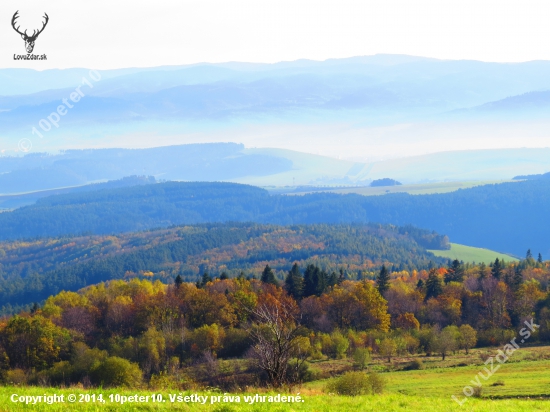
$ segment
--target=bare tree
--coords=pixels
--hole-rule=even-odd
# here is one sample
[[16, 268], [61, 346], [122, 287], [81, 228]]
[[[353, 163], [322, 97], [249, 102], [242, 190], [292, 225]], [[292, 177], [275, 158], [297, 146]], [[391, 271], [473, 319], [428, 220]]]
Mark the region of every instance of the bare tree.
[[298, 315], [298, 309], [296, 303], [287, 297], [281, 296], [278, 300], [274, 298], [264, 301], [251, 311], [253, 321], [248, 330], [254, 343], [252, 347], [252, 356], [258, 367], [266, 373], [270, 384], [277, 387], [297, 378], [300, 368], [307, 357], [307, 351], [304, 347]]

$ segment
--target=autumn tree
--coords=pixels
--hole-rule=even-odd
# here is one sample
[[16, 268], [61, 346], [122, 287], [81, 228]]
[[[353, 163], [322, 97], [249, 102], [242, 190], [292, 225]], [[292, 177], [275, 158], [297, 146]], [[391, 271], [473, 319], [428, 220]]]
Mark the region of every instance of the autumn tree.
[[361, 347], [357, 347], [353, 353], [353, 359], [355, 363], [359, 368], [361, 370], [365, 369], [365, 368], [368, 364], [370, 362], [371, 358], [370, 352], [368, 348]]
[[339, 286], [335, 286], [332, 291], [324, 295], [323, 298], [327, 306], [327, 311], [329, 318], [335, 322], [339, 328], [344, 329], [351, 327], [358, 330], [375, 329], [380, 330], [385, 332], [389, 330], [390, 324], [390, 316], [387, 311], [387, 301], [383, 298], [375, 287], [366, 281], [354, 283], [348, 281]]
[[459, 331], [460, 333], [458, 343], [460, 348], [464, 349], [466, 354], [470, 353], [469, 352], [469, 348], [470, 349], [476, 346], [477, 340], [477, 334], [476, 330], [469, 325], [465, 324], [459, 327]]
[[31, 369], [29, 368], [43, 369], [60, 360], [63, 355], [68, 356], [69, 345], [71, 337], [68, 331], [53, 324], [50, 319], [38, 316], [31, 318], [15, 316], [8, 323], [5, 328], [1, 331], [0, 338], [0, 346], [4, 348], [11, 367], [16, 368]]
[[[295, 376], [289, 368], [299, 369], [308, 355], [301, 350], [300, 340], [302, 329], [299, 323], [299, 312], [295, 301], [289, 297], [283, 295], [276, 297], [269, 294], [262, 296], [262, 300], [258, 304], [251, 312], [253, 322], [249, 329], [250, 336], [253, 342], [252, 351], [252, 358], [258, 367], [266, 373], [269, 383], [275, 387], [279, 387], [287, 382], [289, 376]], [[289, 364], [292, 358], [299, 359], [298, 363]]]
[[508, 292], [506, 284], [504, 282], [500, 282], [494, 278], [490, 277], [482, 280], [481, 283], [481, 289], [482, 293], [481, 300], [483, 307], [482, 314], [485, 327], [492, 328], [505, 328], [510, 326], [511, 320], [507, 309], [508, 305]]
[[394, 339], [390, 338], [385, 338], [380, 342], [379, 347], [379, 351], [380, 355], [386, 358], [387, 358], [388, 362], [391, 362], [391, 358], [397, 355], [397, 345]]
[[235, 324], [237, 320], [234, 309], [228, 300], [228, 297], [223, 293], [210, 293], [204, 289], [198, 289], [193, 285], [184, 285], [179, 290], [178, 295], [182, 301], [182, 305], [181, 309], [189, 326], [194, 328], [217, 323], [223, 326], [230, 326]]
[[399, 328], [405, 330], [420, 330], [420, 323], [416, 318], [413, 313], [408, 313], [408, 312], [399, 315], [392, 323], [395, 328]]
[[450, 327], [446, 327], [440, 332], [436, 334], [434, 344], [434, 350], [442, 355], [442, 360], [445, 360], [447, 354], [451, 351], [455, 350], [457, 345], [457, 335], [455, 331]]

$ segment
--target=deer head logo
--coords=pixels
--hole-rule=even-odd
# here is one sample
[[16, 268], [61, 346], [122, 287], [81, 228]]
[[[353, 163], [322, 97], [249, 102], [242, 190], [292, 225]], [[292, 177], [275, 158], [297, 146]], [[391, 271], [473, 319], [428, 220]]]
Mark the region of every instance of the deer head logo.
[[27, 30], [24, 32], [19, 31], [20, 26], [16, 27], [16, 21], [19, 16], [17, 10], [13, 16], [12, 21], [12, 26], [17, 33], [19, 33], [25, 42], [25, 45], [27, 53], [32, 53], [34, 48], [35, 42], [40, 33], [42, 32], [48, 23], [49, 19], [48, 14], [44, 13], [45, 20], [41, 29], [39, 30], [34, 30], [32, 35], [30, 37], [27, 33]]

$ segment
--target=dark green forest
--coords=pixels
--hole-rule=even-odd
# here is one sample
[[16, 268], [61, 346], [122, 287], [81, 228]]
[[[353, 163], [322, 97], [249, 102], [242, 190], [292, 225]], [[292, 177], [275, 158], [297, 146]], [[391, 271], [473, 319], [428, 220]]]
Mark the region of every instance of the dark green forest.
[[[0, 214], [0, 236], [2, 240], [89, 234], [113, 234], [157, 228], [180, 224], [192, 224], [214, 222], [252, 222], [278, 224], [353, 223], [379, 222], [403, 226], [410, 224], [448, 235], [454, 242], [492, 249], [521, 256], [528, 247], [547, 256], [550, 250], [548, 235], [550, 231], [550, 222], [546, 219], [547, 205], [550, 200], [550, 180], [542, 179], [481, 186], [449, 193], [425, 195], [391, 194], [380, 196], [343, 195], [322, 193], [300, 196], [270, 195], [267, 191], [257, 187], [227, 183], [194, 183], [172, 182], [150, 185], [53, 196], [39, 200], [35, 205]], [[438, 246], [424, 243], [425, 248], [434, 248]]]

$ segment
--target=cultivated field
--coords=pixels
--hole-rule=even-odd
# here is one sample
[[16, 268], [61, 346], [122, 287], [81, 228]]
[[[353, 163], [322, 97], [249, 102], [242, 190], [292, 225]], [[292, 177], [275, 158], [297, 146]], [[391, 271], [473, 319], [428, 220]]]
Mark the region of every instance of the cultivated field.
[[373, 196], [393, 193], [425, 194], [447, 193], [482, 185], [503, 183], [511, 181], [497, 180], [490, 181], [463, 181], [443, 182], [420, 184], [411, 184], [396, 186], [368, 187], [369, 186], [351, 187], [329, 187], [301, 187], [296, 188], [292, 187], [286, 188], [272, 188], [266, 187], [267, 190], [278, 193], [282, 193], [290, 195], [301, 195], [321, 192], [341, 194], [358, 194], [366, 196]]

